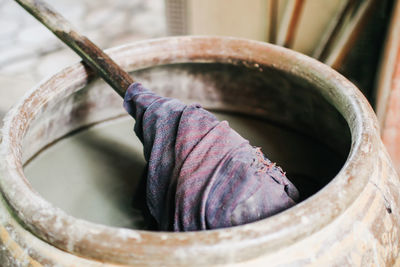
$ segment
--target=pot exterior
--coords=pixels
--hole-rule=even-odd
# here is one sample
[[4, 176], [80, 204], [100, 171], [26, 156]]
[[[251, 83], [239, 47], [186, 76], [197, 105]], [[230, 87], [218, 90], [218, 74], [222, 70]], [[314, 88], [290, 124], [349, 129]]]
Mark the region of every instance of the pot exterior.
[[[309, 266], [333, 266], [354, 265], [363, 266], [400, 264], [398, 257], [400, 246], [399, 180], [380, 138], [376, 118], [371, 108], [358, 90], [340, 75], [321, 63], [289, 50], [262, 43], [239, 39], [212, 37], [177, 37], [143, 42], [122, 47], [109, 51], [119, 64], [130, 71], [154, 66], [174, 63], [215, 62], [259, 69], [265, 65], [296, 75], [320, 88], [321, 95], [341, 113], [347, 122], [351, 131], [351, 149], [345, 164], [334, 179], [320, 191], [291, 209], [270, 218], [246, 225], [213, 231], [182, 233], [160, 233], [108, 227], [76, 219], [48, 203], [31, 189], [23, 173], [23, 164], [49, 143], [78, 128], [106, 118], [118, 117], [122, 114], [122, 101], [107, 88], [99, 91], [90, 83], [93, 77], [87, 73], [81, 64], [71, 66], [29, 92], [21, 102], [7, 114], [0, 151], [0, 184], [2, 192], [0, 207], [0, 259], [4, 266], [81, 266], [184, 265]], [[204, 106], [227, 108], [218, 102], [213, 106], [211, 102], [204, 101]], [[42, 114], [46, 114], [46, 120], [34, 121]], [[53, 113], [65, 114], [60, 117], [50, 117]], [[101, 113], [102, 107], [109, 107]]]

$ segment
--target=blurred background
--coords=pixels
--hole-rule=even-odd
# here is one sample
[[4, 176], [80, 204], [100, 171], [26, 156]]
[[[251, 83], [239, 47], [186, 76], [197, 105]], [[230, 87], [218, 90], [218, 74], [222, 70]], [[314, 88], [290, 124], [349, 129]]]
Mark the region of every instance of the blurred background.
[[[314, 57], [334, 67], [359, 86], [370, 101], [374, 104], [374, 89], [377, 70], [393, 6], [393, 0], [374, 1], [369, 0], [219, 0], [53, 0], [48, 2], [58, 10], [80, 30], [103, 49], [143, 39], [174, 35], [196, 34], [226, 35], [265, 41], [288, 47]], [[29, 89], [46, 77], [79, 60], [79, 58], [13, 1], [0, 0], [0, 87], [0, 118]]]

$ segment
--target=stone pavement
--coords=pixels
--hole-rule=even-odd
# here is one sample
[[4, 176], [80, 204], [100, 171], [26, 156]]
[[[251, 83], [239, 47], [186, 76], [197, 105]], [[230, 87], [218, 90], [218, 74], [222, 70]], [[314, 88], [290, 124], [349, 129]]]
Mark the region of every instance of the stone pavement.
[[[22, 97], [24, 93], [44, 79], [73, 63], [79, 61], [79, 58], [47, 29], [38, 22], [15, 2], [8, 0], [0, 0], [0, 128], [2, 124], [2, 118], [14, 103]], [[164, 0], [53, 0], [48, 2], [68, 19], [78, 30], [96, 43], [103, 49], [120, 45], [142, 39], [166, 36], [166, 29], [164, 5]]]

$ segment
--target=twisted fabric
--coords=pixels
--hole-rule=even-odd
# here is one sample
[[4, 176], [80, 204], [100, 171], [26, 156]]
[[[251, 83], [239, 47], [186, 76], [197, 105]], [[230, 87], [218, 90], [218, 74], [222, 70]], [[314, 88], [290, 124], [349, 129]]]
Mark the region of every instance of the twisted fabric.
[[216, 117], [196, 104], [187, 105], [175, 99], [158, 96], [138, 83], [134, 83], [127, 90], [124, 101], [124, 108], [136, 121], [134, 130], [144, 146], [144, 155], [147, 162], [147, 173], [145, 178], [145, 199], [148, 210], [155, 220], [159, 230], [188, 231], [222, 228], [249, 223], [273, 215], [294, 205], [299, 192], [286, 177], [284, 172], [264, 156], [260, 149], [252, 146], [228, 125], [226, 121], [219, 122]]

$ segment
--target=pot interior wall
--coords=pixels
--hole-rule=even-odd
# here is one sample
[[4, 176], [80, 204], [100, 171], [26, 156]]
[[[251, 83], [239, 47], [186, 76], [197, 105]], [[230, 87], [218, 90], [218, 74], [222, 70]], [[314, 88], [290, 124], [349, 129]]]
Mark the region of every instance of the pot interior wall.
[[[224, 119], [253, 145], [262, 147], [265, 154], [284, 169], [289, 177], [299, 189], [303, 200], [317, 192], [333, 178], [341, 168], [347, 157], [351, 141], [349, 129], [342, 116], [321, 95], [318, 88], [309, 81], [297, 77], [289, 73], [257, 65], [234, 65], [214, 63], [188, 63], [168, 65], [140, 70], [133, 73], [135, 78], [149, 88], [164, 96], [174, 97], [188, 103], [196, 102], [215, 113], [220, 119]], [[122, 111], [122, 100], [116, 95], [101, 81], [95, 81], [81, 90], [65, 96], [59, 101], [47, 104], [34, 120], [25, 138], [24, 146], [25, 174], [36, 190], [46, 199], [74, 216], [92, 221], [109, 225], [134, 228], [144, 228], [140, 213], [132, 207], [132, 199], [138, 181], [145, 166], [140, 142], [132, 131], [134, 121]]]

